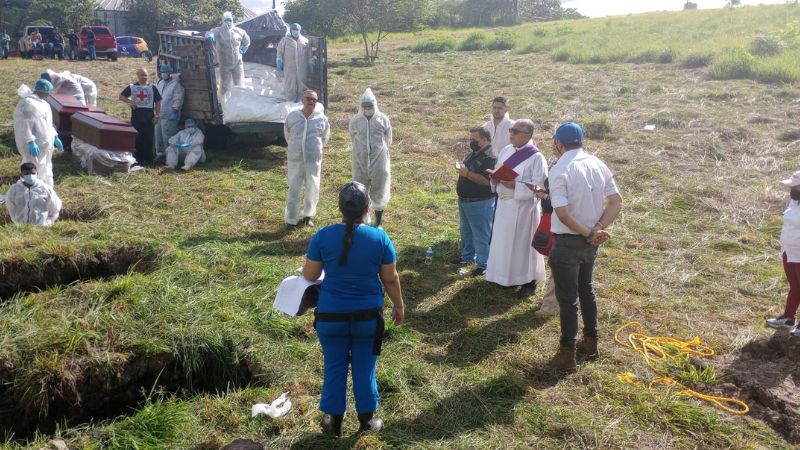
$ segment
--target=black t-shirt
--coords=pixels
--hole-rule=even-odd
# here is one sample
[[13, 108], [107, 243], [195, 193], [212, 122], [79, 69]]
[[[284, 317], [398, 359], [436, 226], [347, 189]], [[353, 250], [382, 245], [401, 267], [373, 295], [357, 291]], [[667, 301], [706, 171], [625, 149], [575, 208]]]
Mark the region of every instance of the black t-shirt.
[[78, 45], [79, 37], [74, 33], [71, 34], [67, 35], [67, 38], [71, 47], [77, 47]]
[[[153, 118], [154, 114], [154, 108], [146, 108], [138, 107], [133, 109], [131, 113], [131, 121], [141, 120], [145, 119], [148, 120]], [[151, 85], [153, 92], [153, 103], [159, 102], [162, 98], [156, 86], [155, 85]], [[130, 98], [131, 94], [131, 87], [129, 84], [122, 92], [121, 94], [123, 97]], [[141, 85], [137, 82], [133, 84], [138, 86]]]
[[[472, 152], [466, 156], [463, 164], [470, 172], [474, 172], [489, 180], [489, 175], [485, 169], [493, 169], [496, 162], [496, 158], [487, 153], [491, 150], [491, 144], [476, 152]], [[459, 176], [457, 184], [457, 194], [460, 199], [488, 199], [494, 196], [489, 185], [485, 186], [472, 181], [463, 176]]]

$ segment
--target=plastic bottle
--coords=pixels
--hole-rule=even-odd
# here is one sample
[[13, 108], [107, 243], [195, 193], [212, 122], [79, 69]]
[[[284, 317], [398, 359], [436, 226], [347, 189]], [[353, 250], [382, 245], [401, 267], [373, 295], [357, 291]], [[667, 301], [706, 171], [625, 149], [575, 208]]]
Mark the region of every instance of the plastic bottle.
[[426, 265], [428, 265], [432, 264], [433, 252], [432, 248], [430, 247], [429, 246], [425, 253], [425, 259], [424, 261]]

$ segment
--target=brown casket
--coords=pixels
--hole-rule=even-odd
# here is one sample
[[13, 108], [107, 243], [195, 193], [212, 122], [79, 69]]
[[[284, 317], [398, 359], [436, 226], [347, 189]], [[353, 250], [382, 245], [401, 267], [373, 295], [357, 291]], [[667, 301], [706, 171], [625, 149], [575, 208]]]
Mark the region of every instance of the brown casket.
[[71, 136], [72, 124], [71, 117], [74, 113], [79, 111], [104, 112], [96, 107], [85, 106], [71, 95], [63, 94], [52, 94], [47, 97], [47, 101], [53, 112], [53, 120], [59, 136], [65, 146], [69, 148], [71, 144]]
[[101, 149], [115, 151], [126, 151], [135, 152], [135, 144], [137, 132], [130, 123], [115, 118], [107, 115], [101, 112], [80, 111], [73, 114], [72, 118], [72, 135], [92, 145]]

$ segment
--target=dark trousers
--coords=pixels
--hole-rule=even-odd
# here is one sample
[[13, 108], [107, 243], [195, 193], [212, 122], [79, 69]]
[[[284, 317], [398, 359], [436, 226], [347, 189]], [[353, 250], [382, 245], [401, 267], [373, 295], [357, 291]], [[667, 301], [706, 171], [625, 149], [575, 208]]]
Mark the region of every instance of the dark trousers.
[[597, 255], [598, 247], [589, 245], [583, 236], [577, 235], [556, 235], [552, 249], [548, 259], [555, 285], [555, 293], [559, 304], [561, 332], [560, 345], [564, 347], [575, 347], [578, 328], [578, 306], [579, 304], [584, 325], [584, 336], [596, 338], [598, 336], [597, 309], [592, 283], [592, 276], [594, 264]]
[[136, 150], [135, 157], [138, 163], [143, 165], [153, 163], [154, 127], [152, 121], [153, 115], [137, 114], [132, 117], [131, 122], [132, 126], [137, 130], [136, 145]]
[[800, 304], [800, 263], [789, 263], [787, 260], [787, 255], [784, 251], [782, 255], [783, 265], [785, 273], [789, 286], [784, 313], [785, 317], [795, 318], [796, 313]]

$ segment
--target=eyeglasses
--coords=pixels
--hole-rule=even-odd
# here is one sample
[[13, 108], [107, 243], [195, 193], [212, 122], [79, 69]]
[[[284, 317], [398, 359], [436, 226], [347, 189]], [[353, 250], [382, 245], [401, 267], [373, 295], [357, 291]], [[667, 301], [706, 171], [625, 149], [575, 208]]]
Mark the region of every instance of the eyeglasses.
[[310, 97], [304, 97], [304, 100], [310, 102], [314, 102], [314, 103], [318, 102], [318, 99]]
[[511, 128], [509, 129], [509, 133], [514, 134], [529, 134], [527, 131]]

